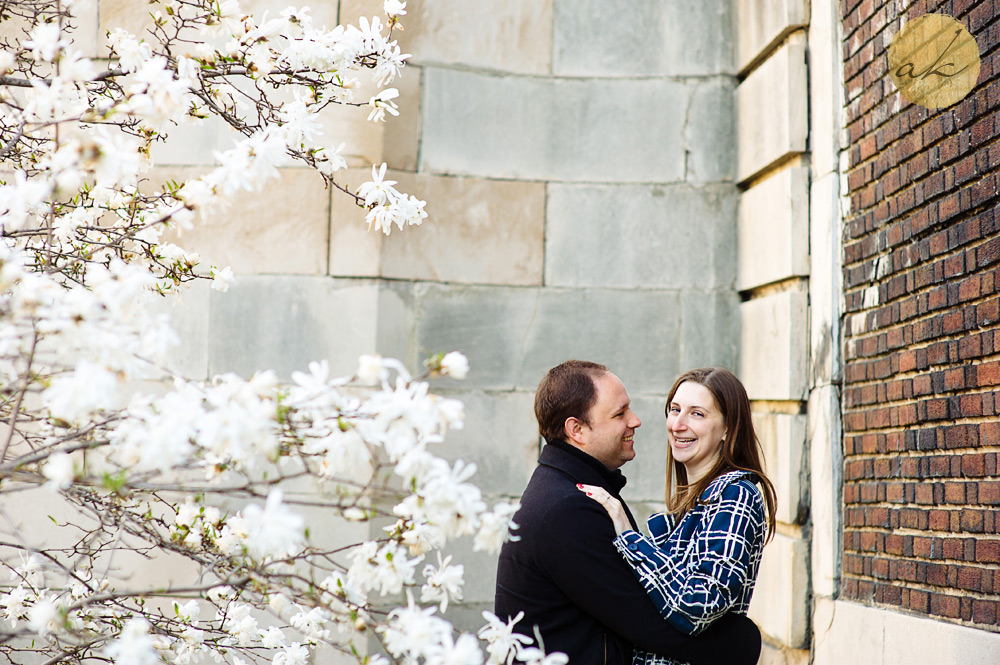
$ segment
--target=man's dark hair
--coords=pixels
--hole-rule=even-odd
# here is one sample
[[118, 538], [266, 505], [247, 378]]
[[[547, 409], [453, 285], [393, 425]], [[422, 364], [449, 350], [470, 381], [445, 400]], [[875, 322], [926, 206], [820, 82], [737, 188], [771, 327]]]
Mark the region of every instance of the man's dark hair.
[[591, 408], [597, 401], [597, 388], [594, 380], [609, 372], [607, 366], [592, 362], [577, 360], [569, 360], [549, 370], [538, 386], [535, 398], [535, 414], [542, 437], [548, 441], [565, 438], [565, 422], [569, 417], [574, 417], [589, 425], [588, 415]]

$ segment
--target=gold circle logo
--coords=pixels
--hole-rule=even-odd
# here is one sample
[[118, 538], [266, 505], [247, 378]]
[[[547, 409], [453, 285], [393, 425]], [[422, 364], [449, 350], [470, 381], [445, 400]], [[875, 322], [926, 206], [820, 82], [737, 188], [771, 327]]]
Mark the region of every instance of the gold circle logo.
[[975, 40], [960, 22], [944, 14], [928, 13], [910, 21], [893, 37], [888, 50], [889, 73], [900, 94], [911, 103], [933, 109], [948, 107], [963, 99], [974, 87], [979, 75], [981, 63], [978, 46]]

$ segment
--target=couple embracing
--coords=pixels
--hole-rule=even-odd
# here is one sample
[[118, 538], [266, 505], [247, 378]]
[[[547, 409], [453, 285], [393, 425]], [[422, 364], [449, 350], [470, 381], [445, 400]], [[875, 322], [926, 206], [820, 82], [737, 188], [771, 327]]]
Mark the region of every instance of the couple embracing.
[[671, 387], [665, 409], [668, 435], [666, 512], [648, 519], [648, 536], [640, 533], [631, 513], [619, 494], [626, 481], [619, 468], [635, 457], [633, 434], [640, 424], [623, 383], [603, 365], [572, 359], [550, 370], [538, 386], [534, 411], [546, 443], [514, 519], [519, 538], [505, 543], [499, 558], [495, 610], [500, 618], [524, 614], [516, 629], [534, 638], [536, 627], [547, 652], [564, 652], [572, 665], [688, 664], [753, 665], [760, 655], [760, 633], [746, 616], [765, 540], [773, 534], [775, 492], [764, 473], [746, 392], [739, 380], [724, 368], [703, 368], [684, 373]]

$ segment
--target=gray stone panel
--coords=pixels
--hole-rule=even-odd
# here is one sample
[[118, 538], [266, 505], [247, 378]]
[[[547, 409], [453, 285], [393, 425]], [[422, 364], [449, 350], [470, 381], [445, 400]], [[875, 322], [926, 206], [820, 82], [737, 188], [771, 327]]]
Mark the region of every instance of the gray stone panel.
[[556, 286], [681, 289], [695, 287], [703, 289], [732, 288], [736, 272], [736, 246], [735, 241], [737, 190], [729, 185], [693, 186], [685, 185], [552, 185], [548, 189], [545, 271], [545, 284]]
[[662, 391], [664, 376], [675, 376], [678, 368], [679, 296], [675, 293], [659, 291], [532, 289], [422, 285], [418, 303], [417, 351], [451, 349], [460, 350], [469, 357], [472, 369], [466, 382], [471, 387], [508, 390], [516, 387], [534, 391], [543, 374], [551, 367], [571, 357], [601, 361], [626, 380], [630, 390], [637, 393]]
[[698, 2], [664, 2], [660, 0], [555, 0], [553, 28], [553, 72], [558, 75], [575, 76], [690, 76], [732, 71], [733, 47], [730, 2], [726, 0], [702, 0]]
[[680, 367], [680, 373], [697, 367], [716, 366], [724, 367], [734, 372], [738, 372], [740, 338], [741, 334], [740, 326], [739, 299], [734, 291], [704, 292], [689, 290], [681, 293]]
[[446, 380], [438, 383], [434, 390], [439, 394], [459, 399], [465, 404], [465, 421], [463, 429], [450, 431], [446, 438], [446, 451], [440, 454], [449, 459], [475, 463], [478, 469], [472, 481], [487, 495], [493, 497], [519, 497], [536, 465], [539, 451], [539, 433], [533, 410], [534, 391], [504, 392], [455, 392], [443, 389], [444, 385], [461, 386], [464, 382]]
[[305, 370], [310, 361], [328, 359], [333, 375], [351, 374], [356, 371], [358, 354], [374, 352], [376, 326], [377, 286], [371, 283], [334, 280], [320, 277], [243, 277], [226, 293], [212, 292], [210, 311], [209, 368], [212, 374], [233, 372], [246, 377], [257, 370], [271, 369], [287, 380], [292, 371]]
[[684, 141], [686, 152], [686, 181], [696, 183], [732, 181], [735, 175], [737, 150], [735, 98], [735, 79], [728, 77], [714, 77], [692, 84], [693, 90], [684, 131]]
[[[637, 520], [643, 525], [645, 517], [639, 517], [637, 505], [644, 503], [662, 504], [664, 500], [666, 457], [668, 444], [665, 425], [664, 406], [666, 399], [666, 393], [676, 376], [659, 376], [659, 385], [663, 395], [646, 395], [638, 396], [630, 392], [633, 410], [640, 417], [642, 424], [635, 434], [635, 444], [636, 458], [622, 467], [622, 471], [629, 480], [623, 492], [623, 496], [629, 503]], [[628, 377], [623, 377], [626, 387], [630, 385]]]
[[662, 79], [598, 80], [544, 79], [497, 75], [428, 67], [424, 71], [421, 171], [512, 178], [599, 182], [668, 182], [682, 180], [684, 171], [682, 128], [690, 90], [683, 83]]
[[164, 298], [156, 297], [152, 302], [153, 309], [168, 315], [172, 327], [178, 335], [180, 344], [172, 349], [167, 358], [167, 367], [172, 371], [192, 380], [208, 379], [208, 345], [210, 286], [205, 282], [198, 282], [190, 286], [182, 288], [178, 295]]
[[745, 79], [737, 88], [737, 122], [739, 143], [737, 167], [737, 181], [743, 182], [790, 155], [806, 151], [808, 135], [808, 99], [807, 70], [805, 58], [806, 45], [800, 41], [791, 41], [779, 49]]

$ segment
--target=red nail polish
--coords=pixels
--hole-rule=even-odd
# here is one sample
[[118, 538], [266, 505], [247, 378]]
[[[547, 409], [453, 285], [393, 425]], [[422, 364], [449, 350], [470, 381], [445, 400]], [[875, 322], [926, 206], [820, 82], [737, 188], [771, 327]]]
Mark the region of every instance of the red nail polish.
[[583, 487], [583, 485], [581, 484], [576, 484], [577, 488], [582, 489]]

